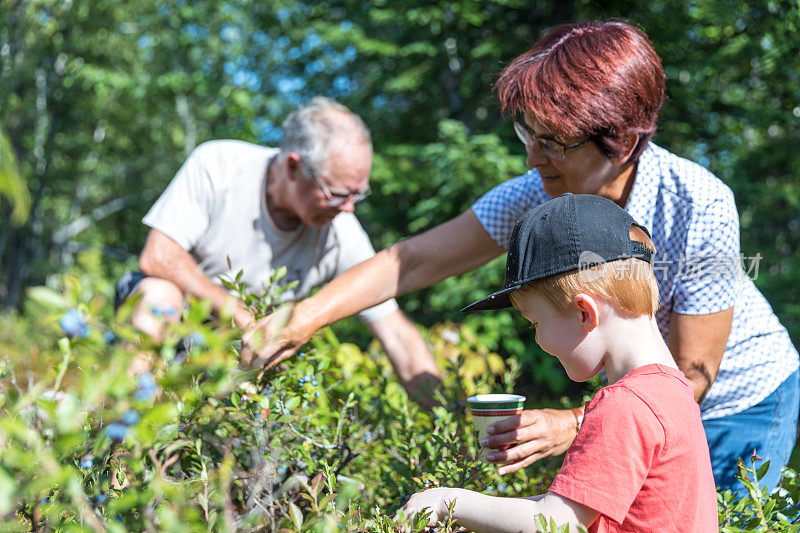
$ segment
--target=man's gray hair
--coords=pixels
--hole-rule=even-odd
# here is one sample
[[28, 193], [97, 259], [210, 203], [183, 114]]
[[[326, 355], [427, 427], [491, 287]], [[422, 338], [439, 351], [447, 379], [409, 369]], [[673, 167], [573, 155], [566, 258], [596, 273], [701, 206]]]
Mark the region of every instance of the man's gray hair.
[[370, 133], [361, 118], [346, 107], [330, 99], [322, 97], [315, 97], [308, 104], [292, 113], [282, 124], [283, 136], [280, 143], [281, 156], [285, 157], [290, 152], [296, 152], [300, 157], [302, 162], [318, 171], [325, 172], [331, 150], [335, 143], [338, 149], [346, 150], [348, 146], [358, 143], [366, 143], [371, 149], [372, 145]]

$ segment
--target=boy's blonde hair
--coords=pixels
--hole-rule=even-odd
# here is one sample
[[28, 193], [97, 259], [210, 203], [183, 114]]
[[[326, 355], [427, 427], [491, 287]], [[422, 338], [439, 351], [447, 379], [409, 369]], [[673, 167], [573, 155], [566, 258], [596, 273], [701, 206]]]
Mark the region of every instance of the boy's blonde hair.
[[[546, 277], [526, 284], [519, 289], [520, 296], [530, 292], [534, 292], [545, 298], [560, 312], [565, 314], [572, 308], [574, 297], [581, 292], [599, 297], [613, 305], [622, 314], [631, 318], [646, 315], [652, 317], [658, 308], [659, 293], [657, 284], [651, 264], [641, 259], [628, 258], [606, 262], [596, 265]], [[655, 255], [655, 247], [652, 241], [642, 229], [636, 226], [631, 226], [629, 237], [633, 240], [642, 243]]]

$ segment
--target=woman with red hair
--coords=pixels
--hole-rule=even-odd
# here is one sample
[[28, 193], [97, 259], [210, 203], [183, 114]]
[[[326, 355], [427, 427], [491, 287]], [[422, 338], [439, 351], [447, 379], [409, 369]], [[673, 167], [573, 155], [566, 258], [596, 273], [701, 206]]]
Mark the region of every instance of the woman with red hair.
[[[754, 451], [772, 464], [765, 484], [774, 488], [794, 446], [798, 415], [798, 355], [786, 331], [741, 266], [738, 216], [731, 189], [705, 169], [651, 143], [665, 90], [665, 77], [661, 62], [645, 33], [629, 24], [613, 21], [568, 24], [556, 27], [503, 70], [496, 87], [503, 112], [513, 116], [515, 131], [525, 145], [530, 172], [497, 186], [457, 218], [386, 249], [337, 278], [316, 295], [298, 304], [288, 326], [281, 331], [278, 342], [260, 349], [258, 364], [273, 365], [294, 353], [318, 328], [388, 299], [478, 267], [506, 251], [514, 224], [530, 209], [562, 193], [599, 194], [617, 203], [649, 230], [658, 252], [653, 264], [659, 286], [661, 307], [655, 317], [676, 361], [694, 388], [707, 435], [717, 486], [744, 489], [735, 481], [737, 457], [748, 459]], [[488, 460], [501, 464], [500, 473], [510, 473], [546, 456], [562, 453], [569, 447], [581, 425], [582, 410], [527, 410], [521, 415], [494, 424], [485, 445], [491, 448], [512, 447], [487, 454]], [[272, 321], [268, 316], [257, 327], [269, 329]]]

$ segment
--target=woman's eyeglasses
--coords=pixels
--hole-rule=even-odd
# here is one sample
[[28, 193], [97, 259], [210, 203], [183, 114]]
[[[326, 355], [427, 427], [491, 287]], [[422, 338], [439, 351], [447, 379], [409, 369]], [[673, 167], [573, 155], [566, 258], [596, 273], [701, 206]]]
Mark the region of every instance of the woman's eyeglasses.
[[551, 160], [564, 161], [566, 150], [580, 146], [591, 141], [591, 139], [586, 139], [569, 145], [565, 145], [555, 140], [551, 139], [542, 138], [536, 135], [532, 129], [522, 122], [518, 121], [514, 121], [514, 130], [520, 140], [528, 147], [532, 147], [537, 143], [542, 152]]

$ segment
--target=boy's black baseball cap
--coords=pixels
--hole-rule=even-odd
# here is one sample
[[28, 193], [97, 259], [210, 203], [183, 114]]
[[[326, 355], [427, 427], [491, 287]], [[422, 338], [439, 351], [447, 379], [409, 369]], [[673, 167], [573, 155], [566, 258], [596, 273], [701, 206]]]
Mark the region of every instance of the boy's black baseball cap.
[[508, 252], [504, 288], [462, 309], [462, 313], [483, 310], [499, 309], [511, 306], [510, 293], [533, 281], [552, 275], [585, 268], [605, 262], [626, 258], [637, 258], [650, 262], [653, 254], [644, 244], [630, 239], [629, 234], [632, 225], [638, 226], [649, 236], [647, 229], [640, 225], [623, 209], [609, 199], [597, 195], [569, 193], [548, 201], [530, 210], [514, 227]]

